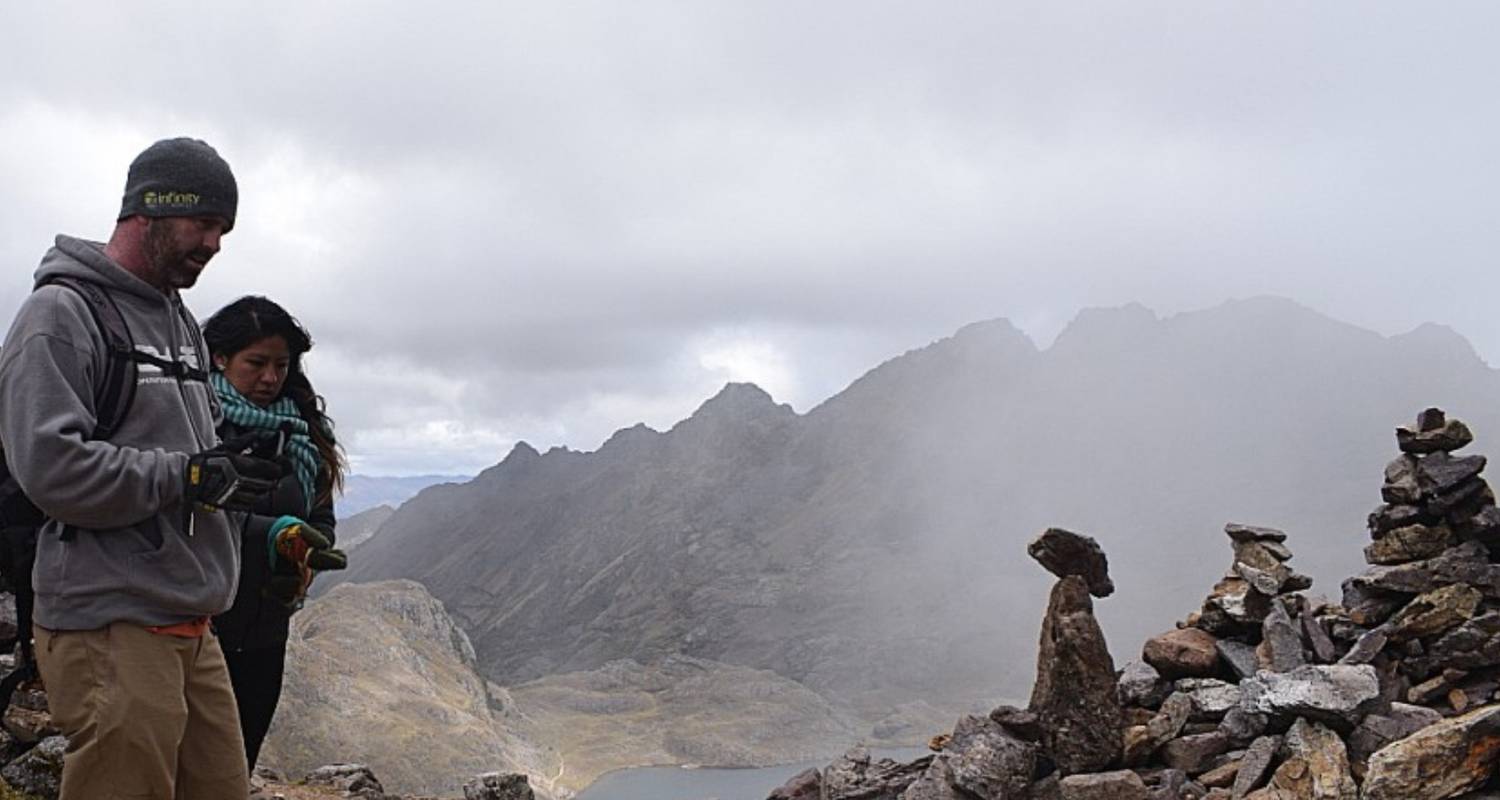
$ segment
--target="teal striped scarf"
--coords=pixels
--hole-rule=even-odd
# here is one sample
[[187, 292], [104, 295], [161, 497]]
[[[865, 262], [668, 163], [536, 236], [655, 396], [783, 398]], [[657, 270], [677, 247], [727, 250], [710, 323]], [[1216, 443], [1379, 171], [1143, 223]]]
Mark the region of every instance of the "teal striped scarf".
[[316, 497], [316, 478], [321, 462], [321, 457], [310, 436], [308, 423], [300, 414], [293, 400], [284, 395], [265, 408], [256, 405], [243, 396], [219, 370], [213, 370], [209, 377], [222, 406], [226, 419], [240, 427], [278, 431], [287, 426], [292, 430], [283, 452], [289, 457], [308, 504], [303, 514], [310, 513]]

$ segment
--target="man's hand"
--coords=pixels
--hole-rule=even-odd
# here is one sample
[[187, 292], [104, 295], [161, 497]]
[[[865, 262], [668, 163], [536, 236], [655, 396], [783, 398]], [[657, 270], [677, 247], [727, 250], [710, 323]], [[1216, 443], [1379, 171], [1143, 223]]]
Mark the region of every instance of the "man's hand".
[[248, 511], [270, 494], [283, 474], [283, 467], [276, 462], [237, 451], [229, 442], [212, 449], [190, 456], [185, 475], [184, 497], [190, 503], [197, 503], [217, 509]]

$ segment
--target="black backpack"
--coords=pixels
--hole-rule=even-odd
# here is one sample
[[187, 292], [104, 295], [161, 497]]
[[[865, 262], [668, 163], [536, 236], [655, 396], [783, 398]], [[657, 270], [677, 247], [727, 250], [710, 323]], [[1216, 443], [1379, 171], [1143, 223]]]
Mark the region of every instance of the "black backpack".
[[[96, 426], [90, 439], [101, 440], [113, 436], [134, 402], [140, 363], [159, 367], [166, 376], [206, 381], [206, 373], [174, 360], [167, 360], [137, 350], [126, 320], [106, 288], [95, 282], [69, 276], [55, 276], [40, 284], [62, 286], [82, 296], [106, 344], [107, 356], [103, 378], [95, 387]], [[0, 652], [10, 651], [17, 643], [21, 649], [15, 668], [0, 681], [0, 718], [6, 712], [13, 692], [20, 684], [37, 676], [31, 630], [34, 593], [31, 577], [39, 531], [48, 517], [28, 499], [11, 473], [7, 462], [0, 456], [0, 586], [14, 593], [18, 631], [13, 640], [0, 640]], [[190, 331], [194, 328], [184, 309], [181, 313]], [[74, 531], [65, 526], [62, 538], [72, 538]]]

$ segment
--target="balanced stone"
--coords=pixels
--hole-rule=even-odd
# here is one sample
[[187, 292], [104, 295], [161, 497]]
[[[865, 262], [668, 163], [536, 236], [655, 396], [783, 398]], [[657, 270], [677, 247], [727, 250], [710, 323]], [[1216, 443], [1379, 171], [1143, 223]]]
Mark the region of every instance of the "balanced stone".
[[1431, 522], [1431, 517], [1419, 505], [1383, 504], [1367, 517], [1367, 524], [1373, 538], [1379, 538], [1389, 531], [1406, 526]]
[[1449, 452], [1461, 449], [1473, 441], [1473, 434], [1463, 422], [1456, 420], [1447, 420], [1433, 428], [1413, 430], [1403, 427], [1396, 430], [1398, 445], [1402, 452], [1414, 454], [1423, 454], [1439, 452]]
[[1455, 457], [1439, 451], [1416, 461], [1415, 471], [1419, 485], [1424, 492], [1434, 495], [1450, 492], [1462, 484], [1478, 476], [1483, 470], [1486, 464], [1486, 457], [1479, 455], [1460, 457]]
[[1384, 484], [1382, 488], [1382, 498], [1389, 504], [1417, 504], [1422, 498], [1422, 489], [1417, 478], [1417, 459], [1409, 455], [1403, 455], [1388, 463], [1384, 472]]
[[1114, 587], [1108, 573], [1107, 557], [1095, 539], [1058, 528], [1049, 528], [1028, 545], [1028, 553], [1046, 569], [1058, 577], [1081, 576], [1087, 583], [1089, 592], [1097, 597], [1103, 598], [1113, 593]]
[[1225, 533], [1233, 540], [1237, 542], [1252, 541], [1265, 541], [1284, 542], [1287, 537], [1285, 533], [1276, 529], [1231, 523], [1225, 526]]
[[1346, 581], [1345, 604], [1352, 612], [1353, 607], [1349, 601], [1349, 587], [1399, 593], [1420, 594], [1450, 584], [1465, 583], [1481, 591], [1488, 597], [1500, 597], [1500, 565], [1489, 563], [1487, 547], [1478, 542], [1467, 542], [1445, 551], [1436, 557], [1401, 565], [1373, 567]]
[[1286, 672], [1306, 664], [1303, 654], [1301, 632], [1292, 620], [1283, 603], [1273, 602], [1271, 612], [1264, 620], [1262, 634], [1262, 646], [1267, 652], [1270, 669], [1277, 672]]
[[1042, 719], [1046, 748], [1063, 774], [1095, 772], [1114, 763], [1121, 752], [1123, 723], [1118, 699], [1114, 666], [1102, 631], [1094, 615], [1086, 581], [1080, 576], [1068, 576], [1056, 583], [1042, 624], [1036, 678], [1028, 708]]

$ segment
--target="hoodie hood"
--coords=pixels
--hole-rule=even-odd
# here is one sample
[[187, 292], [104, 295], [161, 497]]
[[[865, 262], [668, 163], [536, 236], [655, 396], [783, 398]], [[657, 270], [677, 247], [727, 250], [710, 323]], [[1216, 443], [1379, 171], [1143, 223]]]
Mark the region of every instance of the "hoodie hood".
[[159, 303], [170, 297], [123, 268], [105, 254], [103, 244], [66, 235], [57, 235], [54, 246], [44, 256], [34, 275], [34, 289], [54, 277], [67, 276], [104, 284], [110, 288]]

